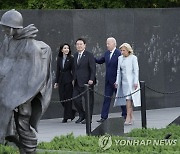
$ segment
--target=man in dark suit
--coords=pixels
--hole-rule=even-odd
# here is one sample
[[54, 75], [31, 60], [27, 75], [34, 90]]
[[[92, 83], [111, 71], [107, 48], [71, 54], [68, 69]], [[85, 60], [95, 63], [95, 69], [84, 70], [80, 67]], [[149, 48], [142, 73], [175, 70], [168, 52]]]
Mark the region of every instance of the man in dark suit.
[[[92, 89], [95, 82], [96, 67], [95, 60], [93, 54], [85, 50], [86, 46], [86, 43], [84, 39], [83, 38], [79, 38], [76, 42], [76, 47], [77, 51], [74, 55], [74, 70], [73, 74], [74, 78], [74, 84], [73, 97], [74, 97], [85, 91], [85, 84], [89, 84]], [[79, 122], [85, 123], [85, 116], [86, 116], [82, 103], [82, 96], [74, 100], [74, 104], [79, 114], [79, 119], [75, 122], [77, 123], [81, 123]], [[91, 117], [92, 119], [93, 105], [93, 101], [90, 101], [90, 107]], [[85, 99], [85, 101], [87, 100], [86, 95], [83, 95]]]
[[[115, 38], [111, 37], [107, 39], [106, 43], [107, 45], [107, 49], [108, 49], [100, 59], [96, 59], [96, 63], [101, 64], [105, 63], [106, 67], [105, 85], [105, 96], [109, 96], [112, 97], [112, 96], [115, 91], [116, 94], [116, 89], [114, 85], [114, 84], [116, 80], [117, 70], [118, 62], [118, 58], [121, 54], [119, 50], [117, 49], [116, 48], [116, 42]], [[101, 119], [96, 122], [102, 122], [108, 118], [108, 115], [110, 106], [111, 98], [108, 97], [104, 97], [103, 107], [102, 108], [101, 115]], [[125, 119], [127, 113], [126, 112], [126, 106], [121, 106], [122, 111], [122, 115]]]

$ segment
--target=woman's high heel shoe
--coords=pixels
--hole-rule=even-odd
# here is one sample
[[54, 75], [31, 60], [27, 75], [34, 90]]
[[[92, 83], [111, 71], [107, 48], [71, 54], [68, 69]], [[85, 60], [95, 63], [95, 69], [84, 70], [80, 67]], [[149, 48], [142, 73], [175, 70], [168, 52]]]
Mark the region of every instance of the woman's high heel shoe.
[[124, 123], [124, 125], [132, 125], [133, 124], [133, 120], [131, 118], [131, 120], [127, 122], [126, 120]]
[[132, 125], [132, 123], [130, 122], [124, 122], [124, 125]]

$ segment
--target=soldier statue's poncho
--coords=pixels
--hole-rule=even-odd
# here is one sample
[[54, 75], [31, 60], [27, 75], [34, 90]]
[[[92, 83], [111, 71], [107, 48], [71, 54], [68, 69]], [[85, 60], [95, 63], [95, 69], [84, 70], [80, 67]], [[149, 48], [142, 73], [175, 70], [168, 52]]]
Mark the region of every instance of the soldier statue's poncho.
[[9, 135], [8, 132], [11, 120], [18, 107], [30, 101], [31, 105], [32, 111], [29, 121], [30, 126], [37, 131], [37, 126], [38, 122], [43, 114], [47, 108], [50, 101], [51, 94], [52, 90], [51, 65], [51, 50], [49, 46], [42, 41], [38, 41], [34, 39], [38, 30], [34, 25], [30, 25], [26, 27], [18, 30], [18, 34], [10, 37], [5, 37], [5, 38], [0, 48], [0, 143], [3, 143], [6, 136]]

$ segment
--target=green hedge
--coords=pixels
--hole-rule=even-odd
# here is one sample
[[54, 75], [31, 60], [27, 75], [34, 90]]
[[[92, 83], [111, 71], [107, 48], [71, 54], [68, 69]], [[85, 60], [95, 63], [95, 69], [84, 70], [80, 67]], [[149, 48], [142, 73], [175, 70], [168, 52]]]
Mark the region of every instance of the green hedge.
[[[43, 149], [59, 150], [66, 151], [64, 150], [71, 151], [76, 151], [96, 153], [115, 153], [132, 154], [130, 153], [139, 154], [150, 154], [155, 153], [153, 154], [159, 153], [168, 154], [172, 153], [175, 154], [175, 153], [179, 154], [180, 148], [180, 126], [173, 125], [163, 129], [135, 129], [130, 132], [123, 137], [116, 136], [112, 136], [112, 144], [110, 148], [106, 150], [99, 146], [98, 141], [99, 141], [99, 137], [91, 136], [84, 136], [74, 137], [72, 133], [66, 136], [55, 137], [51, 142], [47, 143], [48, 142], [43, 142], [39, 144], [38, 148]], [[135, 140], [142, 144], [128, 145], [124, 145], [125, 141], [131, 141], [133, 142]], [[169, 140], [164, 140], [164, 139], [167, 134], [171, 134], [171, 136]], [[155, 140], [155, 143], [147, 145], [143, 144], [143, 142], [147, 143], [151, 141], [153, 143]], [[162, 144], [157, 145], [158, 140], [160, 144], [162, 140]], [[167, 145], [166, 144], [166, 143], [171, 143]], [[116, 141], [120, 141], [119, 143]]]
[[0, 144], [0, 154], [19, 154], [18, 149], [14, 147], [10, 146], [5, 146]]
[[180, 139], [180, 126], [178, 125], [172, 125], [168, 126], [166, 128], [160, 129], [153, 128], [149, 129], [138, 129], [136, 128], [132, 130], [132, 131], [127, 134], [128, 137], [136, 137], [151, 138], [155, 138], [162, 139], [168, 134], [172, 134], [171, 139]]
[[[128, 154], [160, 154], [158, 153], [167, 154], [179, 154], [180, 148], [180, 126], [178, 125], [172, 125], [162, 129], [134, 129], [129, 133], [125, 134], [123, 137], [119, 136], [112, 136], [106, 135], [105, 137], [85, 136], [74, 137], [73, 133], [68, 135], [56, 137], [50, 142], [43, 142], [39, 143], [38, 148], [38, 149], [42, 149], [37, 153], [50, 153], [49, 149], [50, 150], [54, 150], [50, 152], [53, 153], [77, 153], [79, 154], [83, 152], [86, 153], [109, 153], [113, 154], [117, 153]], [[2, 146], [1, 144], [0, 149], [0, 153], [6, 154], [18, 154], [17, 149], [14, 148], [9, 146]], [[110, 147], [106, 148], [108, 144], [106, 144], [111, 138], [112, 144]], [[167, 134], [171, 134], [171, 135], [168, 141], [164, 139]], [[105, 143], [102, 147], [99, 143], [100, 139], [103, 139], [103, 143]], [[162, 144], [158, 144], [157, 145], [158, 141], [163, 141]], [[154, 141], [156, 141], [155, 144], [154, 143], [153, 145]], [[152, 144], [148, 144], [146, 143], [151, 143]], [[136, 144], [131, 144], [131, 143], [135, 143]], [[60, 151], [55, 151], [58, 150]]]

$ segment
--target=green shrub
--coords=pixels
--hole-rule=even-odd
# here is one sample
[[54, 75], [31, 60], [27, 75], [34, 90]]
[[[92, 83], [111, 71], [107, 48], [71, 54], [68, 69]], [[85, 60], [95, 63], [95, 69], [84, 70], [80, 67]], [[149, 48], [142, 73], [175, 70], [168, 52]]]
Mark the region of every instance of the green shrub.
[[[105, 149], [104, 147], [100, 147], [98, 143], [99, 143], [100, 137], [96, 136], [81, 136], [75, 137], [72, 133], [68, 135], [64, 136], [55, 137], [51, 142], [42, 142], [38, 144], [38, 153], [43, 154], [41, 153], [46, 154], [50, 153], [57, 154], [77, 153], [79, 154], [83, 152], [86, 153], [109, 153], [114, 154], [118, 153], [127, 154], [160, 154], [158, 153], [167, 154], [179, 154], [180, 148], [180, 126], [175, 125], [171, 125], [166, 128], [160, 129], [135, 129], [130, 132], [131, 133], [126, 134], [122, 137], [123, 136], [110, 136], [112, 143], [112, 144], [109, 148]], [[11, 146], [8, 146], [0, 145], [0, 154], [18, 154], [18, 149]], [[165, 136], [170, 133], [171, 135], [169, 140], [164, 140]], [[50, 152], [48, 150], [55, 150]], [[162, 144], [159, 143], [163, 140]], [[150, 142], [152, 143], [150, 144], [146, 144]], [[138, 142], [140, 144], [137, 144], [137, 140]], [[61, 151], [56, 151], [56, 150], [60, 150]], [[152, 144], [155, 143], [157, 144]]]
[[142, 129], [133, 129], [129, 134], [128, 132], [127, 136], [132, 137], [138, 137], [153, 138], [164, 139], [167, 134], [172, 134], [170, 138], [172, 139], [176, 139], [180, 138], [180, 131], [177, 130], [180, 130], [180, 126], [178, 125], [171, 125], [169, 126], [165, 127], [167, 128], [159, 129], [154, 128]]
[[2, 145], [0, 143], [0, 154], [19, 154], [17, 147], [16, 149], [15, 147]]
[[[96, 153], [117, 153], [130, 154], [132, 153], [137, 154], [135, 153], [142, 154], [159, 154], [157, 153], [169, 154], [173, 153], [173, 154], [177, 153], [178, 154], [180, 150], [180, 126], [172, 125], [166, 128], [160, 129], [135, 129], [130, 132], [123, 137], [117, 136], [112, 136], [112, 144], [109, 149], [104, 150], [98, 145], [99, 137], [91, 136], [84, 136], [74, 137], [72, 133], [66, 136], [55, 137], [51, 142], [47, 143], [48, 142], [43, 142], [38, 145], [38, 148], [43, 149], [61, 150], [66, 151], [64, 150], [71, 151], [76, 151]], [[140, 142], [138, 143], [145, 143], [143, 144], [134, 144], [136, 145], [131, 144], [127, 145], [121, 143], [121, 141], [129, 143], [130, 143], [136, 140]], [[172, 133], [171, 134], [170, 140], [166, 140], [164, 139], [165, 137], [168, 133]], [[147, 144], [149, 142], [152, 144]]]

